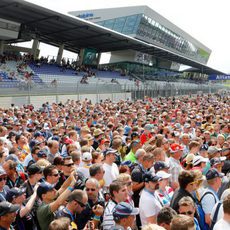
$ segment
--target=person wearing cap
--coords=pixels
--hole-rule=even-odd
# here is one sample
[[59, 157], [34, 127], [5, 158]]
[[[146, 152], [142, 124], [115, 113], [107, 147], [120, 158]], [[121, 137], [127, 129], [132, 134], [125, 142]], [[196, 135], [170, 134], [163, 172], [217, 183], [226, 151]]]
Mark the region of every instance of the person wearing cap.
[[6, 200], [11, 203], [15, 205], [19, 205], [20, 207], [19, 211], [17, 213], [16, 220], [11, 224], [17, 228], [17, 226], [23, 226], [25, 227], [20, 229], [31, 230], [35, 229], [34, 228], [34, 225], [36, 225], [35, 219], [31, 213], [33, 207], [35, 203], [37, 196], [37, 189], [39, 185], [40, 184], [36, 184], [34, 188], [34, 192], [29, 198], [25, 206], [23, 203], [24, 201], [25, 203], [25, 198], [26, 198], [24, 189], [20, 189], [16, 187], [13, 188], [9, 190], [6, 196]]
[[23, 162], [23, 165], [26, 170], [26, 167], [30, 164], [36, 163], [38, 160], [37, 154], [40, 150], [42, 148], [38, 145], [40, 144], [36, 145], [31, 149], [31, 153], [26, 156]]
[[42, 201], [42, 204], [38, 207], [37, 212], [37, 217], [39, 225], [41, 229], [42, 230], [47, 230], [49, 226], [49, 224], [53, 221], [55, 216], [53, 212], [57, 211], [60, 206], [63, 205], [66, 200], [73, 190], [76, 182], [75, 175], [73, 172], [71, 175], [71, 181], [70, 186], [66, 189], [60, 194], [57, 193], [53, 186], [46, 182], [41, 183], [38, 188], [37, 190], [37, 194], [38, 198]]
[[38, 131], [34, 133], [34, 139], [37, 140], [42, 143], [42, 141], [43, 143], [45, 139], [43, 133], [39, 131]]
[[199, 155], [195, 156], [194, 156], [192, 164], [193, 165], [192, 170], [198, 170], [203, 173], [205, 174], [205, 172], [206, 166], [209, 161], [209, 159], [207, 158], [205, 158]]
[[210, 159], [210, 162], [211, 168], [216, 168], [219, 173], [223, 172], [222, 171], [222, 166], [225, 159], [226, 161], [226, 157], [217, 157]]
[[105, 182], [104, 186], [108, 187], [112, 182], [113, 180], [117, 180], [116, 179], [119, 174], [119, 171], [118, 166], [114, 163], [116, 159], [116, 156], [117, 150], [116, 150], [109, 148], [103, 152], [104, 156], [104, 161], [103, 166], [105, 173], [103, 178]]
[[82, 155], [82, 162], [78, 168], [77, 171], [82, 173], [83, 174], [85, 178], [89, 178], [90, 177], [89, 170], [89, 169], [92, 164], [92, 154], [89, 152], [84, 152]]
[[139, 140], [139, 133], [137, 132], [132, 132], [130, 138], [131, 136], [131, 141]]
[[192, 194], [196, 190], [196, 186], [195, 173], [192, 171], [181, 171], [178, 178], [179, 185], [179, 189], [178, 189], [175, 191], [171, 200], [170, 207], [172, 207], [177, 213], [179, 209], [178, 203], [181, 198], [187, 196], [191, 197], [194, 201], [195, 203], [195, 199]]
[[203, 134], [204, 134], [204, 139], [203, 144], [208, 145], [209, 141], [211, 141], [211, 133], [210, 132], [206, 130]]
[[142, 226], [148, 224], [152, 223], [156, 223], [156, 219], [159, 212], [163, 206], [156, 192], [159, 188], [159, 181], [162, 179], [152, 172], [147, 172], [144, 176], [144, 188], [141, 193], [140, 198], [139, 205], [140, 213], [140, 217]]
[[87, 141], [87, 145], [90, 149], [89, 153], [90, 152], [91, 153], [96, 150], [93, 148], [94, 138], [91, 134], [86, 134], [84, 137], [84, 139], [88, 140]]
[[16, 217], [16, 212], [19, 210], [20, 206], [18, 205], [14, 205], [6, 201], [2, 201], [1, 203], [0, 201], [0, 229], [3, 230], [8, 230], [13, 228], [13, 226], [11, 224], [15, 221]]
[[215, 146], [212, 146], [208, 147], [208, 151], [207, 149], [208, 154], [208, 158], [211, 159], [215, 157], [220, 157], [221, 155], [221, 148], [219, 148]]
[[99, 145], [99, 144], [101, 141], [104, 133], [103, 132], [101, 129], [95, 129], [93, 133], [94, 139], [94, 141], [92, 147], [95, 149], [97, 149]]
[[121, 202], [125, 202], [128, 198], [128, 193], [127, 186], [123, 183], [119, 182], [115, 180], [115, 181], [112, 182], [109, 187], [109, 191], [111, 198], [105, 207], [103, 218], [103, 222], [102, 227], [103, 225], [103, 230], [108, 230], [115, 225], [115, 223], [113, 217], [113, 210], [117, 203]]
[[208, 154], [207, 149], [208, 151], [208, 146], [204, 144], [202, 144], [199, 151], [199, 155], [200, 155], [205, 158], [208, 158]]
[[[66, 205], [62, 207], [58, 210], [57, 215], [58, 218], [62, 217], [66, 217], [70, 220], [71, 224], [71, 226], [74, 226], [76, 230], [77, 229], [82, 229], [86, 226], [85, 225], [87, 222], [82, 225], [79, 227], [77, 226], [78, 216], [80, 214], [84, 211], [87, 206], [88, 197], [85, 191], [79, 190], [74, 190], [68, 197], [68, 201]], [[87, 217], [86, 215], [85, 217]]]
[[135, 140], [137, 141], [132, 141], [130, 145], [130, 151], [124, 158], [125, 162], [126, 161], [130, 160], [132, 163], [136, 163], [137, 159], [136, 160], [135, 154], [138, 149], [140, 149], [141, 145], [139, 140]]
[[169, 166], [166, 162], [162, 161], [156, 161], [154, 164], [154, 169], [156, 174], [158, 171], [163, 171], [167, 173], [168, 173], [169, 169]]
[[80, 133], [80, 138], [82, 139], [86, 137], [84, 136], [91, 133], [91, 132], [89, 128], [87, 127], [89, 126], [85, 126], [81, 128]]
[[115, 226], [114, 226], [109, 230], [123, 230], [134, 229], [135, 225], [135, 216], [139, 214], [139, 209], [137, 208], [135, 208], [131, 205], [125, 202], [119, 202], [115, 207], [113, 211], [113, 217], [115, 222]]
[[173, 189], [174, 190], [179, 187], [178, 180], [179, 174], [182, 170], [182, 165], [181, 167], [180, 160], [182, 156], [184, 148], [180, 145], [176, 143], [174, 143], [170, 145], [170, 150], [169, 167], [169, 172], [172, 176], [170, 178], [170, 185]]
[[6, 185], [7, 175], [4, 169], [2, 168], [0, 168], [0, 202], [3, 201], [4, 201], [7, 199], [5, 198], [8, 191], [9, 191], [9, 187]]
[[65, 157], [69, 155], [68, 152], [69, 154], [68, 148], [70, 145], [74, 145], [75, 148], [77, 148], [72, 139], [71, 139], [67, 136], [63, 136], [62, 141], [63, 145], [61, 146], [60, 155], [63, 157]]
[[217, 139], [217, 146], [218, 148], [222, 148], [225, 141], [225, 136], [222, 134], [218, 134]]
[[205, 221], [210, 227], [211, 225], [211, 218], [210, 218], [212, 210], [216, 203], [219, 202], [219, 198], [217, 194], [218, 191], [221, 186], [221, 179], [223, 176], [224, 175], [220, 173], [214, 168], [210, 168], [206, 174], [206, 178], [208, 186], [203, 192], [201, 195], [201, 204], [205, 214]]
[[159, 171], [155, 174], [159, 177], [163, 179], [159, 181], [159, 188], [156, 192], [161, 201], [161, 202], [163, 205], [164, 206], [169, 206], [174, 193], [173, 189], [169, 186], [169, 179], [171, 176], [172, 175], [164, 171]]
[[146, 142], [150, 139], [152, 138], [153, 134], [151, 132], [153, 129], [153, 125], [151, 124], [146, 124], [144, 127], [144, 132], [141, 134], [140, 139], [141, 145], [145, 144], [145, 142]]
[[26, 196], [26, 198], [30, 197], [33, 193], [34, 191], [34, 187], [37, 183], [38, 182], [42, 179], [43, 175], [42, 174], [42, 168], [38, 165], [35, 163], [30, 165], [29, 165], [27, 169], [28, 179], [20, 186], [24, 188], [25, 188]]
[[98, 152], [102, 152], [106, 150], [108, 147], [109, 149], [110, 141], [107, 139], [101, 139], [98, 146], [96, 150]]

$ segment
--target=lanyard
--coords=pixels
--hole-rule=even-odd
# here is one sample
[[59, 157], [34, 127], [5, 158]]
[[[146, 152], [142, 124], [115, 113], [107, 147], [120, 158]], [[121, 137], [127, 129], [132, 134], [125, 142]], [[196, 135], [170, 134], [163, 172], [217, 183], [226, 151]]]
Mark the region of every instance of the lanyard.
[[[5, 198], [6, 193], [3, 187], [3, 188], [2, 192], [0, 193], [0, 196], [2, 198], [2, 201], [6, 201], [6, 198]], [[4, 193], [2, 194], [2, 193]], [[4, 194], [4, 195], [3, 194]]]
[[74, 221], [74, 217], [72, 213], [70, 211], [70, 209], [69, 211], [66, 207], [65, 210], [71, 217], [71, 221], [75, 222]]
[[171, 199], [167, 191], [167, 190], [166, 188], [165, 193], [163, 190], [159, 189], [160, 195], [161, 193], [164, 197], [168, 198], [166, 199], [170, 201]]

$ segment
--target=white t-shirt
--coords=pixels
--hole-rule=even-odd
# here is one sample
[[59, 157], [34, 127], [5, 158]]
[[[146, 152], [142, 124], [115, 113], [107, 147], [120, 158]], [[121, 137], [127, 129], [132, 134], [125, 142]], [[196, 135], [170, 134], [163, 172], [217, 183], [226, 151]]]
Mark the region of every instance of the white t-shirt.
[[155, 196], [156, 196], [156, 194], [152, 194], [144, 189], [143, 189], [141, 193], [140, 198], [139, 205], [140, 215], [142, 226], [148, 224], [147, 219], [149, 217], [153, 216], [157, 216], [162, 207], [160, 203]]
[[89, 178], [90, 176], [89, 169], [91, 165], [91, 164], [88, 165], [83, 163], [83, 165], [78, 167], [77, 170], [77, 171], [81, 172], [84, 176], [85, 178]]
[[105, 170], [104, 177], [103, 177], [105, 184], [103, 185], [108, 187], [112, 182], [112, 181], [116, 180], [119, 174], [119, 170], [117, 165], [114, 163], [111, 165], [109, 165], [106, 163], [103, 164], [103, 169]]
[[230, 229], [230, 222], [225, 221], [224, 219], [220, 219], [214, 226], [213, 230], [226, 230]]

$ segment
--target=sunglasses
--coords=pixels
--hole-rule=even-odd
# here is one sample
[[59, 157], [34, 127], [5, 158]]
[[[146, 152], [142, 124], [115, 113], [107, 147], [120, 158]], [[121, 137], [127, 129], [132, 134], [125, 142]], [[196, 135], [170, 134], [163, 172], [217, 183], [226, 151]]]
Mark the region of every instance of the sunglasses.
[[86, 188], [86, 191], [96, 191], [96, 189], [92, 188]]
[[230, 148], [226, 148], [221, 150], [223, 151], [221, 152], [229, 151], [230, 149]]
[[179, 214], [186, 215], [192, 215], [194, 213], [191, 211], [187, 211], [189, 212], [182, 212]]
[[129, 181], [131, 182], [127, 182], [126, 185], [127, 186], [131, 186], [133, 182]]
[[71, 164], [64, 164], [64, 166], [69, 167], [74, 166], [74, 163], [69, 163]]
[[193, 185], [197, 183], [199, 181], [196, 180], [190, 183], [189, 184], [189, 185]]
[[85, 204], [77, 200], [74, 200], [83, 208], [85, 208], [87, 204]]
[[51, 176], [58, 177], [59, 175], [59, 173], [55, 174], [54, 174]]
[[2, 177], [1, 179], [0, 177], [0, 182], [4, 180], [5, 182], [7, 179], [7, 177]]

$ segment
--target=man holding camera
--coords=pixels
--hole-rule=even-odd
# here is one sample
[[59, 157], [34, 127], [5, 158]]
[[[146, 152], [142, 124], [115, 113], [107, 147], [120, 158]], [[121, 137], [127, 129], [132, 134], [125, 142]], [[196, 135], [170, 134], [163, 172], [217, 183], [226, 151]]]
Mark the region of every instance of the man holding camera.
[[101, 217], [104, 211], [104, 200], [99, 194], [100, 186], [98, 181], [94, 178], [90, 178], [86, 181], [85, 186], [85, 190], [88, 196], [88, 202], [84, 210], [80, 213], [76, 215], [76, 221], [78, 229], [83, 229], [87, 223], [91, 220], [92, 220], [93, 223], [95, 228], [97, 228], [100, 226], [102, 219]]

